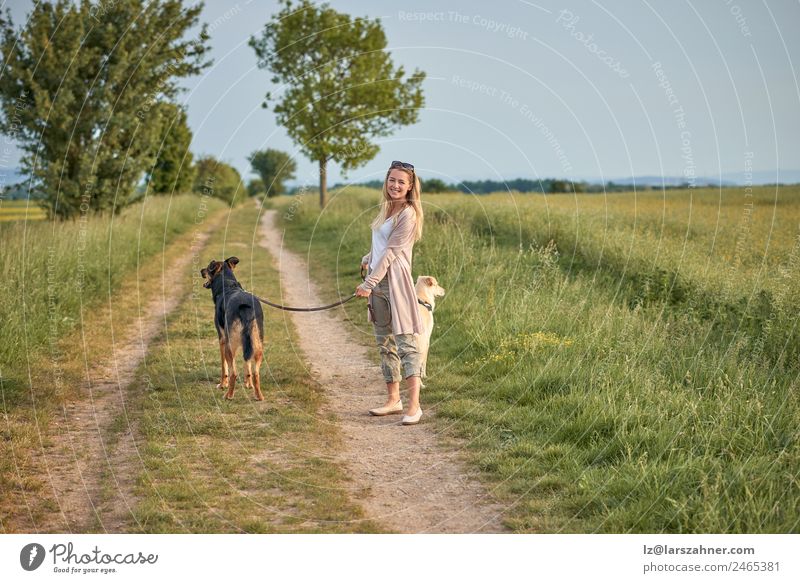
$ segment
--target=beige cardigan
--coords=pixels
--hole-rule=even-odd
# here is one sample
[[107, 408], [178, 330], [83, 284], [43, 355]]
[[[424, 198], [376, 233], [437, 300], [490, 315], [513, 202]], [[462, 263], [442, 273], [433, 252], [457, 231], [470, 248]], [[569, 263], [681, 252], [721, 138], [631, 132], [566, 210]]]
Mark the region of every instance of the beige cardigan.
[[[416, 215], [412, 206], [408, 206], [395, 217], [395, 222], [389, 236], [386, 251], [360, 287], [365, 290], [372, 290], [387, 274], [390, 291], [390, 304], [392, 319], [392, 334], [422, 334], [422, 323], [419, 315], [417, 297], [412, 276], [412, 256], [416, 225]], [[362, 260], [362, 265], [371, 263], [372, 249]]]

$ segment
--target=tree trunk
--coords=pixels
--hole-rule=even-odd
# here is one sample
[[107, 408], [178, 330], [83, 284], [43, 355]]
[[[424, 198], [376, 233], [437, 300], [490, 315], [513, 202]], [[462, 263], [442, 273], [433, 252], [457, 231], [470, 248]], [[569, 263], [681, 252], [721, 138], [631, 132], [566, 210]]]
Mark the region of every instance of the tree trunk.
[[320, 204], [320, 208], [324, 209], [327, 203], [327, 160], [323, 158], [319, 162], [320, 166], [319, 171], [320, 182], [319, 184]]

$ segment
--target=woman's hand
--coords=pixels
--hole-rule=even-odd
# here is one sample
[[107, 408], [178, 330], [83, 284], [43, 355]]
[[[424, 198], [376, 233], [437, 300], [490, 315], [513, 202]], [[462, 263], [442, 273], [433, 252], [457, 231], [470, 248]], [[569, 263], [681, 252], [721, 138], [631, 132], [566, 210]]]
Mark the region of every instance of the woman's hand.
[[370, 296], [371, 294], [371, 290], [364, 290], [361, 286], [357, 286], [355, 290], [355, 293], [357, 297], [362, 297], [366, 298]]

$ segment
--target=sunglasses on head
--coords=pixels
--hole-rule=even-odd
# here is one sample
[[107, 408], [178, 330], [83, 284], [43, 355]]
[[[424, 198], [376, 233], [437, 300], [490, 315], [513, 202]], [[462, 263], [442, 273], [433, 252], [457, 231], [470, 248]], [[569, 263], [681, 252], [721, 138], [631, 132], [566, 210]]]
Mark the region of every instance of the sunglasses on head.
[[412, 171], [414, 171], [414, 167], [412, 164], [395, 160], [394, 162], [393, 160], [390, 167], [393, 168], [398, 167], [408, 169]]

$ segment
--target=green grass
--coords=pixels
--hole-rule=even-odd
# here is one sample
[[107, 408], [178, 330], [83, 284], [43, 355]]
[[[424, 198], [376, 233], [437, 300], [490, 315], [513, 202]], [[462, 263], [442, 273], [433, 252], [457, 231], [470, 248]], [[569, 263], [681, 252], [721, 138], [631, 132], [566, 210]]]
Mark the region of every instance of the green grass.
[[[233, 402], [223, 401], [223, 392], [214, 388], [219, 379], [219, 349], [213, 323], [213, 308], [210, 291], [202, 288], [195, 273], [193, 298], [182, 305], [169, 323], [168, 333], [152, 346], [140, 373], [137, 414], [142, 441], [140, 447], [143, 465], [136, 492], [139, 501], [130, 528], [132, 532], [162, 533], [187, 532], [376, 532], [378, 527], [365, 519], [349, 499], [346, 477], [334, 458], [341, 439], [331, 419], [321, 413], [322, 391], [311, 379], [297, 349], [296, 339], [282, 312], [265, 308], [265, 362], [262, 366], [263, 402], [254, 402], [251, 391], [240, 382]], [[234, 212], [202, 253], [202, 263], [235, 255], [241, 259], [236, 275], [246, 288], [268, 297], [279, 296], [278, 275], [266, 251], [257, 246], [256, 211], [248, 205]]]
[[159, 252], [179, 235], [195, 226], [195, 221], [222, 207], [222, 203], [215, 200], [205, 201], [193, 194], [170, 198], [151, 198], [124, 211], [119, 216], [89, 217], [84, 221], [70, 221], [26, 223], [11, 223], [0, 225], [0, 265], [4, 274], [7, 293], [0, 296], [0, 311], [3, 315], [3, 325], [0, 329], [0, 377], [5, 379], [22, 373], [31, 358], [77, 325], [82, 317], [82, 310], [90, 309], [94, 303], [113, 294], [123, 279], [137, 269], [144, 260]]
[[[796, 532], [800, 523], [800, 451], [798, 447], [800, 347], [797, 322], [800, 191], [797, 187], [755, 189], [752, 197], [737, 189], [641, 194], [554, 196], [425, 196], [426, 233], [415, 249], [414, 273], [434, 275], [449, 292], [438, 306], [429, 370], [433, 374], [422, 400], [435, 408], [437, 429], [461, 439], [471, 459], [507, 504], [506, 524], [520, 532]], [[330, 298], [351, 290], [358, 281], [359, 258], [369, 249], [369, 224], [379, 197], [377, 192], [350, 189], [336, 193], [326, 211], [320, 215], [313, 196], [277, 199], [290, 247], [308, 255]], [[346, 306], [355, 324], [369, 334], [361, 306]]]
[[[198, 287], [196, 271], [212, 257], [240, 256], [239, 278], [248, 287], [270, 295], [277, 291], [277, 276], [265, 251], [251, 247], [255, 233], [255, 213], [249, 204], [223, 217], [221, 203], [186, 197], [169, 204], [166, 199], [152, 199], [146, 208], [134, 207], [113, 220], [96, 216], [86, 226], [87, 250], [76, 259], [77, 222], [42, 226], [49, 230], [26, 231], [18, 224], [2, 232], [8, 242], [29, 259], [26, 263], [4, 247], [3, 256], [17, 280], [41, 287], [43, 250], [51, 241], [59, 260], [58, 281], [72, 274], [82, 260], [85, 271], [106, 285], [84, 285], [83, 289], [58, 288], [59, 316], [77, 308], [76, 322], [62, 322], [42, 339], [30, 327], [37, 322], [32, 315], [23, 326], [31, 352], [8, 352], [15, 358], [27, 358], [31, 365], [28, 372], [19, 362], [6, 369], [2, 378], [3, 416], [0, 445], [0, 529], [5, 532], [30, 531], [57, 507], [36, 454], [53, 441], [49, 433], [50, 423], [65, 402], [88, 397], [80, 391], [87, 366], [108, 358], [110, 338], [130, 335], [149, 290], [163, 290], [163, 267], [193, 249], [196, 231], [216, 222], [218, 227], [208, 246], [191, 261], [192, 293], [169, 319], [168, 333], [154, 341], [128, 395], [128, 407], [106, 429], [105, 444], [112, 450], [132, 421], [136, 427], [139, 458], [131, 460], [138, 468], [135, 514], [128, 527], [130, 532], [375, 532], [381, 529], [365, 519], [350, 498], [350, 485], [334, 457], [340, 440], [332, 420], [321, 412], [322, 396], [295, 351], [295, 339], [279, 313], [267, 311], [267, 353], [261, 379], [266, 401], [256, 404], [240, 383], [234, 402], [223, 402], [216, 388], [219, 352], [213, 325], [213, 307], [208, 290]], [[102, 469], [103, 510], [117, 503], [113, 476]], [[28, 311], [45, 300], [38, 296], [30, 298]]]
[[0, 225], [0, 258], [7, 290], [0, 298], [0, 311], [4, 320], [0, 330], [0, 404], [2, 411], [0, 438], [0, 528], [7, 533], [31, 528], [53, 506], [38, 454], [48, 441], [51, 419], [69, 399], [80, 398], [87, 366], [109, 357], [108, 347], [115, 334], [126, 334], [134, 324], [142, 304], [141, 290], [162, 288], [162, 262], [167, 263], [190, 247], [194, 231], [206, 228], [209, 216], [220, 212], [224, 204], [192, 195], [172, 198], [152, 198], [113, 217], [91, 216], [86, 222], [8, 223]]

